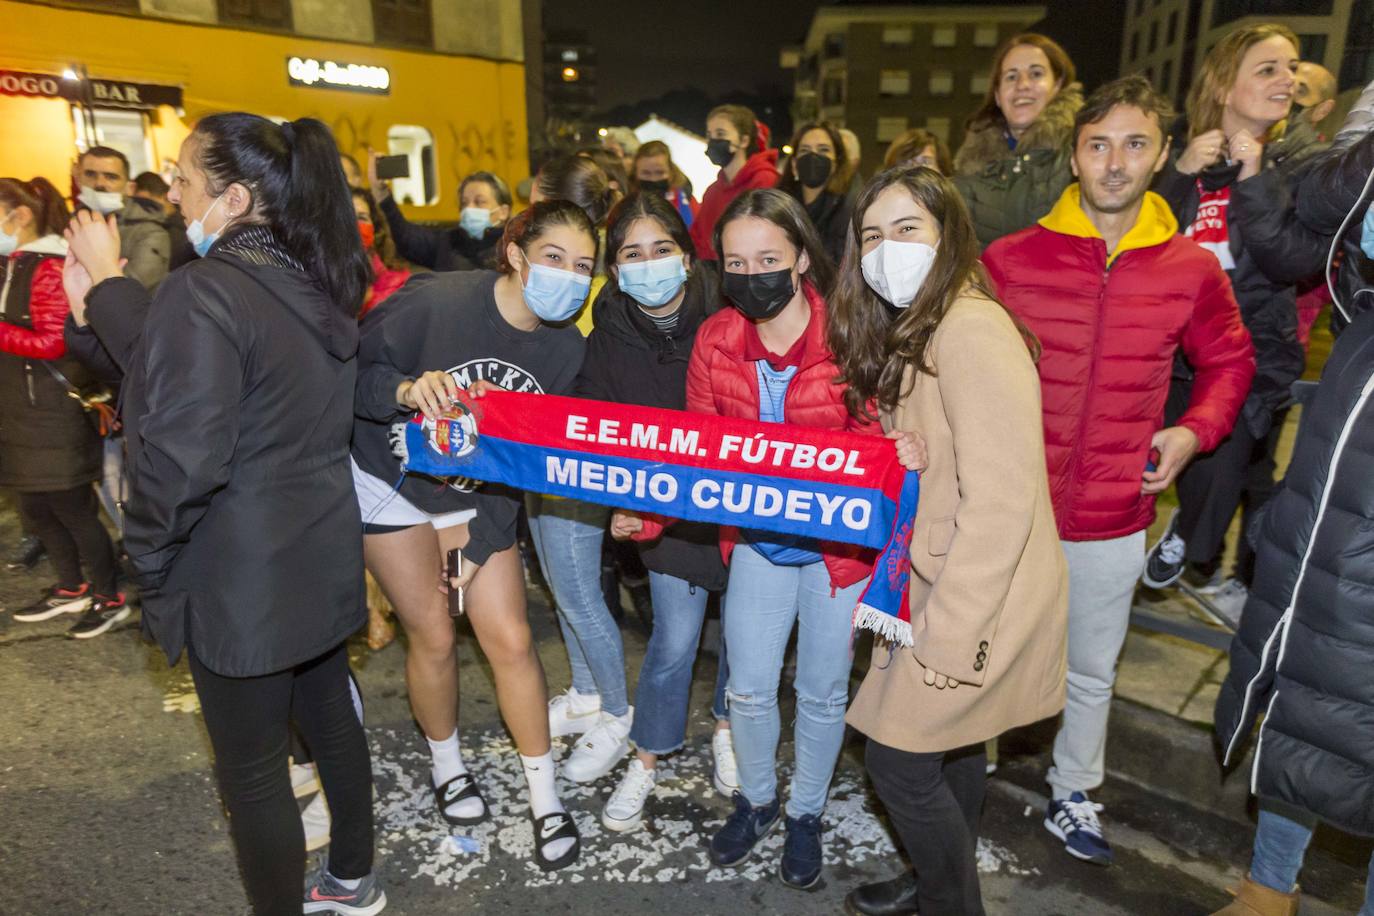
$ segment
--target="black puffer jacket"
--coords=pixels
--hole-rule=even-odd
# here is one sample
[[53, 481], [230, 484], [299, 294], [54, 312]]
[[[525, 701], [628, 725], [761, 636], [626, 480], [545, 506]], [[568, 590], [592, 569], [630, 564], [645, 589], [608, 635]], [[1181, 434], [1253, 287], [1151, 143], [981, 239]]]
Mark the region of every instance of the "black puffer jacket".
[[[1182, 230], [1190, 226], [1196, 217], [1200, 200], [1199, 182], [1210, 191], [1230, 186], [1230, 199], [1228, 207], [1229, 247], [1235, 266], [1227, 272], [1245, 324], [1254, 344], [1257, 372], [1241, 417], [1256, 440], [1268, 434], [1274, 412], [1288, 400], [1290, 385], [1304, 372], [1305, 356], [1297, 335], [1296, 284], [1320, 273], [1325, 258], [1322, 243], [1314, 234], [1293, 227], [1293, 189], [1301, 175], [1299, 166], [1323, 147], [1306, 125], [1281, 139], [1265, 145], [1262, 172], [1245, 181], [1237, 181], [1240, 164], [1211, 166], [1195, 176], [1178, 172], [1174, 157], [1157, 177], [1154, 188], [1169, 204]], [[1175, 384], [1190, 385], [1191, 372], [1180, 358], [1176, 361]]]
[[[678, 324], [668, 334], [657, 329], [634, 300], [621, 291], [610, 276], [593, 305], [594, 328], [587, 340], [587, 353], [573, 390], [576, 396], [619, 403], [681, 410], [685, 409], [687, 367], [696, 333], [703, 321], [720, 308], [719, 284], [713, 263], [698, 262], [688, 280]], [[682, 521], [668, 528], [662, 539], [636, 545], [647, 568], [711, 590], [724, 589], [728, 577], [720, 553], [717, 525]]]
[[1374, 590], [1374, 432], [1374, 311], [1366, 311], [1337, 340], [1312, 403], [1306, 408], [1288, 473], [1252, 533], [1257, 552], [1255, 580], [1230, 652], [1231, 668], [1217, 701], [1214, 723], [1229, 761], [1239, 752], [1259, 714], [1264, 713], [1255, 755], [1251, 790], [1262, 797], [1294, 804], [1345, 830], [1374, 836]]
[[985, 247], [997, 239], [1030, 226], [1049, 212], [1073, 178], [1070, 163], [1074, 117], [1083, 104], [1081, 85], [1074, 83], [1061, 90], [1047, 105], [1035, 122], [1025, 131], [1013, 149], [1009, 145], [1003, 121], [971, 126], [954, 160], [954, 182], [969, 209], [980, 245]]
[[173, 661], [188, 644], [207, 668], [225, 676], [246, 677], [274, 673], [315, 657], [337, 645], [366, 621], [363, 586], [361, 521], [349, 463], [358, 340], [357, 321], [334, 306], [261, 226], [228, 231], [203, 258], [171, 274], [151, 301], [138, 283], [122, 277], [99, 284], [88, 296], [88, 321], [125, 372], [124, 405], [131, 493], [126, 519], [126, 544], [143, 590], [143, 625]]
[[445, 228], [416, 225], [408, 221], [393, 198], [388, 196], [379, 205], [394, 239], [398, 254], [411, 263], [437, 271], [480, 270], [496, 268], [497, 249], [505, 226], [489, 227], [481, 239], [474, 239], [460, 228]]
[[[1328, 242], [1340, 228], [1342, 222], [1358, 202], [1362, 207], [1354, 215], [1341, 244], [1343, 256], [1336, 285], [1341, 304], [1350, 318], [1374, 306], [1374, 262], [1367, 258], [1360, 247], [1362, 214], [1374, 196], [1374, 186], [1361, 198], [1374, 166], [1374, 132], [1370, 132], [1348, 149], [1333, 148], [1314, 157], [1304, 171], [1297, 195], [1297, 218]], [[1333, 331], [1339, 332], [1348, 322], [1339, 309], [1333, 309], [1331, 318]]]

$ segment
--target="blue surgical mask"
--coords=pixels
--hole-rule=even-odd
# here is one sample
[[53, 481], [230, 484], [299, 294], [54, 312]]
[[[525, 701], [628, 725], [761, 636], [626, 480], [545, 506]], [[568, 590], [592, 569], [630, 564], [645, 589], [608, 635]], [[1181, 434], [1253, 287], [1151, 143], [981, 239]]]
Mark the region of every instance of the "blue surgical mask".
[[1374, 205], [1371, 205], [1367, 210], [1362, 223], [1362, 230], [1360, 246], [1367, 258], [1374, 259]]
[[480, 207], [466, 207], [461, 210], [460, 217], [460, 227], [467, 235], [474, 239], [479, 239], [483, 237], [487, 229], [491, 227], [492, 223], [490, 211]]
[[627, 263], [617, 267], [619, 288], [641, 305], [650, 308], [658, 308], [668, 304], [678, 293], [688, 278], [683, 256], [677, 256]]
[[215, 242], [223, 232], [223, 227], [211, 234], [206, 234], [203, 220], [208, 218], [223, 197], [222, 193], [211, 205], [202, 218], [195, 219], [187, 226], [186, 235], [198, 256], [205, 257]]
[[529, 269], [528, 277], [522, 284], [523, 299], [530, 310], [543, 321], [553, 323], [565, 321], [575, 315], [585, 302], [590, 289], [591, 277], [571, 271], [553, 268], [543, 265], [532, 265], [526, 259]]

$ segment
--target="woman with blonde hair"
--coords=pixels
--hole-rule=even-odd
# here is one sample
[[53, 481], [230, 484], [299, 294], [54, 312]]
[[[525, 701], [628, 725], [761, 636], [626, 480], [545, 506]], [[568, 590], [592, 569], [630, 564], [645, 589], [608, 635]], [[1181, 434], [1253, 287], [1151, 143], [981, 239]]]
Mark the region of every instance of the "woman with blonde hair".
[[[1233, 433], [1213, 452], [1194, 461], [1178, 479], [1179, 507], [1162, 538], [1149, 550], [1143, 581], [1156, 589], [1175, 584], [1190, 563], [1203, 580], [1216, 571], [1226, 532], [1248, 484], [1256, 465], [1271, 460], [1270, 431], [1306, 361], [1297, 330], [1295, 284], [1321, 272], [1327, 244], [1298, 226], [1286, 201], [1295, 199], [1296, 166], [1322, 148], [1308, 123], [1286, 123], [1293, 97], [1299, 54], [1297, 36], [1283, 24], [1258, 24], [1233, 30], [1210, 50], [1187, 99], [1188, 145], [1159, 174], [1154, 187], [1169, 204], [1183, 232], [1215, 255], [1228, 276], [1255, 348], [1257, 373]], [[1232, 578], [1213, 584], [1219, 604], [1239, 614], [1253, 570], [1238, 568]], [[1176, 417], [1186, 406], [1192, 386], [1191, 371], [1177, 364], [1165, 418]], [[1272, 487], [1250, 490], [1246, 509], [1251, 516], [1268, 497]]]

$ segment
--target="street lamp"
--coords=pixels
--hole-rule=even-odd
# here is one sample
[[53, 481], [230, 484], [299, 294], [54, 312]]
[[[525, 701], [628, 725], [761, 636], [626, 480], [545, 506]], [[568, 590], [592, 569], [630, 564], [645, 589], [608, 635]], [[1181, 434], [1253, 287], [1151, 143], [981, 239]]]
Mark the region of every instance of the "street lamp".
[[561, 74], [564, 82], [577, 82], [580, 78], [580, 74], [576, 67], [564, 67]]

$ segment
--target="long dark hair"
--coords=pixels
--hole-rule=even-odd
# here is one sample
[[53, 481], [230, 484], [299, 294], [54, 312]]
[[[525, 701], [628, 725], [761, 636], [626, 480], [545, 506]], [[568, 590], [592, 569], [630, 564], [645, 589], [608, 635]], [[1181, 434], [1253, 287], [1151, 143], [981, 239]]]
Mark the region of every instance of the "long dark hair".
[[619, 198], [619, 194], [611, 187], [608, 175], [596, 162], [586, 156], [578, 155], [566, 155], [550, 161], [541, 168], [536, 178], [537, 186], [544, 198], [570, 201], [583, 209], [594, 225], [598, 227], [604, 226], [606, 218], [611, 208]]
[[208, 193], [218, 196], [232, 183], [242, 183], [252, 194], [251, 218], [269, 226], [289, 252], [301, 261], [310, 276], [340, 310], [355, 316], [371, 284], [371, 267], [361, 243], [348, 186], [341, 167], [339, 150], [329, 129], [317, 119], [305, 118], [279, 125], [266, 118], [240, 111], [204, 117], [194, 132], [200, 139], [199, 164], [208, 176]]
[[54, 234], [61, 234], [66, 228], [70, 218], [66, 203], [60, 192], [45, 178], [37, 177], [27, 182], [14, 178], [0, 178], [0, 201], [11, 211], [20, 206], [27, 207], [33, 215], [37, 234], [41, 237]]
[[828, 121], [812, 121], [802, 125], [794, 132], [789, 145], [792, 151], [776, 187], [800, 199], [802, 195], [802, 184], [795, 171], [797, 158], [800, 154], [799, 147], [806, 134], [818, 130], [824, 132], [829, 137], [834, 155], [834, 164], [830, 176], [823, 190], [842, 195], [849, 187], [855, 164], [849, 161], [848, 153], [838, 129]]
[[[967, 208], [953, 183], [930, 167], [888, 169], [868, 181], [854, 209], [840, 282], [829, 302], [828, 340], [840, 370], [839, 382], [846, 384], [845, 403], [852, 417], [875, 420], [867, 405], [875, 399], [880, 410], [893, 410], [908, 391], [903, 383], [909, 366], [929, 375], [936, 374], [929, 360], [929, 343], [954, 301], [967, 290], [993, 302], [997, 301], [979, 259], [979, 246]], [[860, 264], [861, 230], [865, 215], [881, 193], [894, 186], [901, 186], [940, 226], [941, 233], [932, 268], [914, 301], [894, 319], [887, 306], [865, 281]], [[1024, 325], [1012, 317], [1036, 360], [1040, 346]]]
[[824, 296], [828, 296], [834, 286], [835, 269], [802, 205], [792, 196], [775, 188], [751, 190], [737, 197], [727, 208], [717, 223], [714, 231], [713, 244], [719, 258], [723, 261], [722, 239], [724, 230], [731, 222], [748, 217], [754, 217], [768, 221], [783, 230], [799, 256], [803, 251], [809, 256], [810, 266], [802, 276]]
[[508, 260], [507, 251], [509, 244], [513, 242], [526, 252], [549, 228], [559, 225], [566, 225], [583, 232], [594, 241], [594, 255], [599, 242], [598, 234], [585, 210], [570, 201], [559, 199], [547, 199], [533, 205], [509, 220], [506, 225], [499, 248], [497, 270], [504, 275], [516, 272], [517, 267]]
[[631, 228], [638, 220], [646, 218], [656, 220], [672, 240], [682, 249], [684, 254], [694, 255], [695, 251], [688, 229], [678, 211], [661, 194], [637, 192], [625, 198], [614, 207], [608, 219], [606, 238], [606, 255], [608, 264], [613, 263]]
[[352, 199], [364, 201], [369, 213], [369, 219], [374, 228], [374, 238], [373, 249], [385, 267], [392, 270], [400, 270], [407, 269], [407, 265], [399, 256], [387, 221], [379, 209], [369, 189], [363, 188], [350, 188]]

